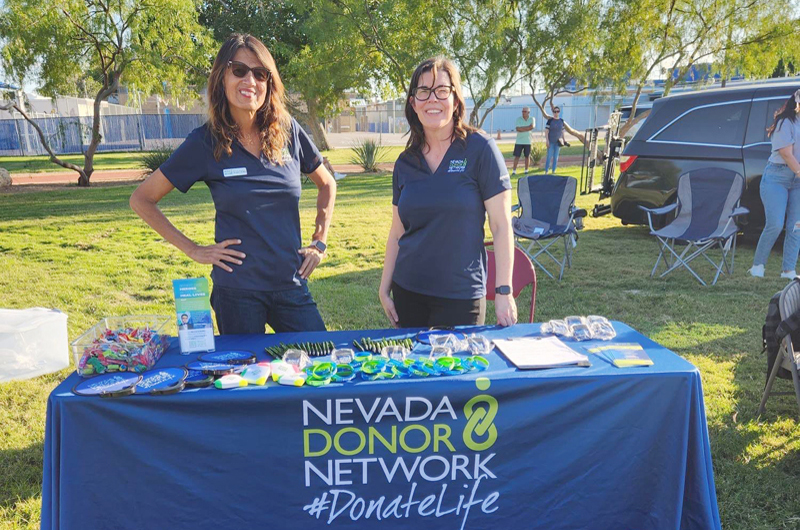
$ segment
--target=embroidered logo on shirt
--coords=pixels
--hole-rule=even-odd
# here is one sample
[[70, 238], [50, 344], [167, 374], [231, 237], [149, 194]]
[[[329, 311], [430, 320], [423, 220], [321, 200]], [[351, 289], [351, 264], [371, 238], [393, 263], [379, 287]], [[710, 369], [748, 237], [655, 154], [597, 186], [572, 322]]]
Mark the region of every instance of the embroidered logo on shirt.
[[465, 172], [467, 165], [467, 160], [466, 158], [462, 160], [451, 160], [449, 164], [448, 173], [461, 173]]
[[289, 147], [284, 147], [281, 154], [282, 154], [282, 158], [284, 163], [286, 163], [291, 162], [292, 158], [292, 156], [288, 148]]
[[224, 177], [247, 176], [247, 167], [240, 167], [238, 168], [227, 168], [223, 170]]

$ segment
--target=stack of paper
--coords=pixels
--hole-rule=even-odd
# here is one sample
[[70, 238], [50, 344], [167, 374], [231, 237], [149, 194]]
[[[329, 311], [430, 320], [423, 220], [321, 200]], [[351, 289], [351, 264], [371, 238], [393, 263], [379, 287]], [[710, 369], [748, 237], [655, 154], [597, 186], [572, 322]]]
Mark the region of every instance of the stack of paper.
[[518, 369], [539, 369], [572, 366], [591, 366], [588, 357], [577, 352], [555, 337], [549, 336], [547, 337], [530, 337], [510, 339], [495, 339], [494, 344]]

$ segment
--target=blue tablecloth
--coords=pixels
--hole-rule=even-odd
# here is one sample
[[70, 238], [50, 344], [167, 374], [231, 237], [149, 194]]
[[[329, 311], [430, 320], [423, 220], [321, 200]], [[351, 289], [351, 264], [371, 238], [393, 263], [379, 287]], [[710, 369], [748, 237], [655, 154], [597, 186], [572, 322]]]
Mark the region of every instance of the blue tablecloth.
[[[166, 396], [132, 396], [108, 399], [75, 396], [70, 391], [80, 379], [74, 373], [53, 391], [48, 402], [44, 464], [42, 529], [305, 529], [309, 528], [432, 529], [720, 529], [699, 371], [684, 360], [625, 325], [616, 322], [617, 342], [639, 342], [655, 362], [654, 366], [619, 369], [592, 355], [592, 366], [520, 372], [500, 354], [491, 353], [487, 372], [437, 378], [350, 383], [319, 388], [275, 386], [220, 390], [208, 388]], [[402, 336], [403, 330], [217, 337], [217, 349], [246, 349], [265, 359], [263, 347], [280, 342], [331, 340], [343, 345], [358, 337]], [[538, 324], [507, 328], [480, 328], [490, 339], [538, 334]], [[163, 357], [158, 367], [182, 364], [198, 356], [180, 356], [174, 346]]]

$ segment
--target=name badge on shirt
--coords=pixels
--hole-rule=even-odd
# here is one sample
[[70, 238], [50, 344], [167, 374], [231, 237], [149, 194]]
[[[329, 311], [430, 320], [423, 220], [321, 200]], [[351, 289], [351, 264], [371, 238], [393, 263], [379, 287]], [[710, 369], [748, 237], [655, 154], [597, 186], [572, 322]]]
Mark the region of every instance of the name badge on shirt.
[[238, 168], [227, 168], [223, 170], [224, 177], [228, 177], [245, 176], [247, 175], [247, 167], [240, 167]]
[[466, 158], [462, 160], [451, 160], [448, 169], [448, 173], [465, 173], [467, 166], [467, 160]]

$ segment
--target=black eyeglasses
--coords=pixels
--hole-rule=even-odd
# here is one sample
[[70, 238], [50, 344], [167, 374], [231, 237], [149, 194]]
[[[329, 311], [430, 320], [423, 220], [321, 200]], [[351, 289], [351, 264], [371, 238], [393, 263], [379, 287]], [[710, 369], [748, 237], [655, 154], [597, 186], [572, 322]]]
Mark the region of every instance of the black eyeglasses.
[[412, 94], [418, 101], [426, 101], [431, 98], [431, 94], [435, 95], [436, 99], [441, 100], [447, 99], [453, 91], [454, 87], [450, 85], [440, 85], [434, 88], [421, 86], [413, 89]]
[[271, 77], [271, 73], [267, 68], [261, 67], [254, 67], [252, 68], [242, 62], [236, 61], [229, 61], [228, 66], [233, 74], [238, 78], [244, 78], [248, 72], [252, 72], [256, 81], [261, 82], [266, 82]]

